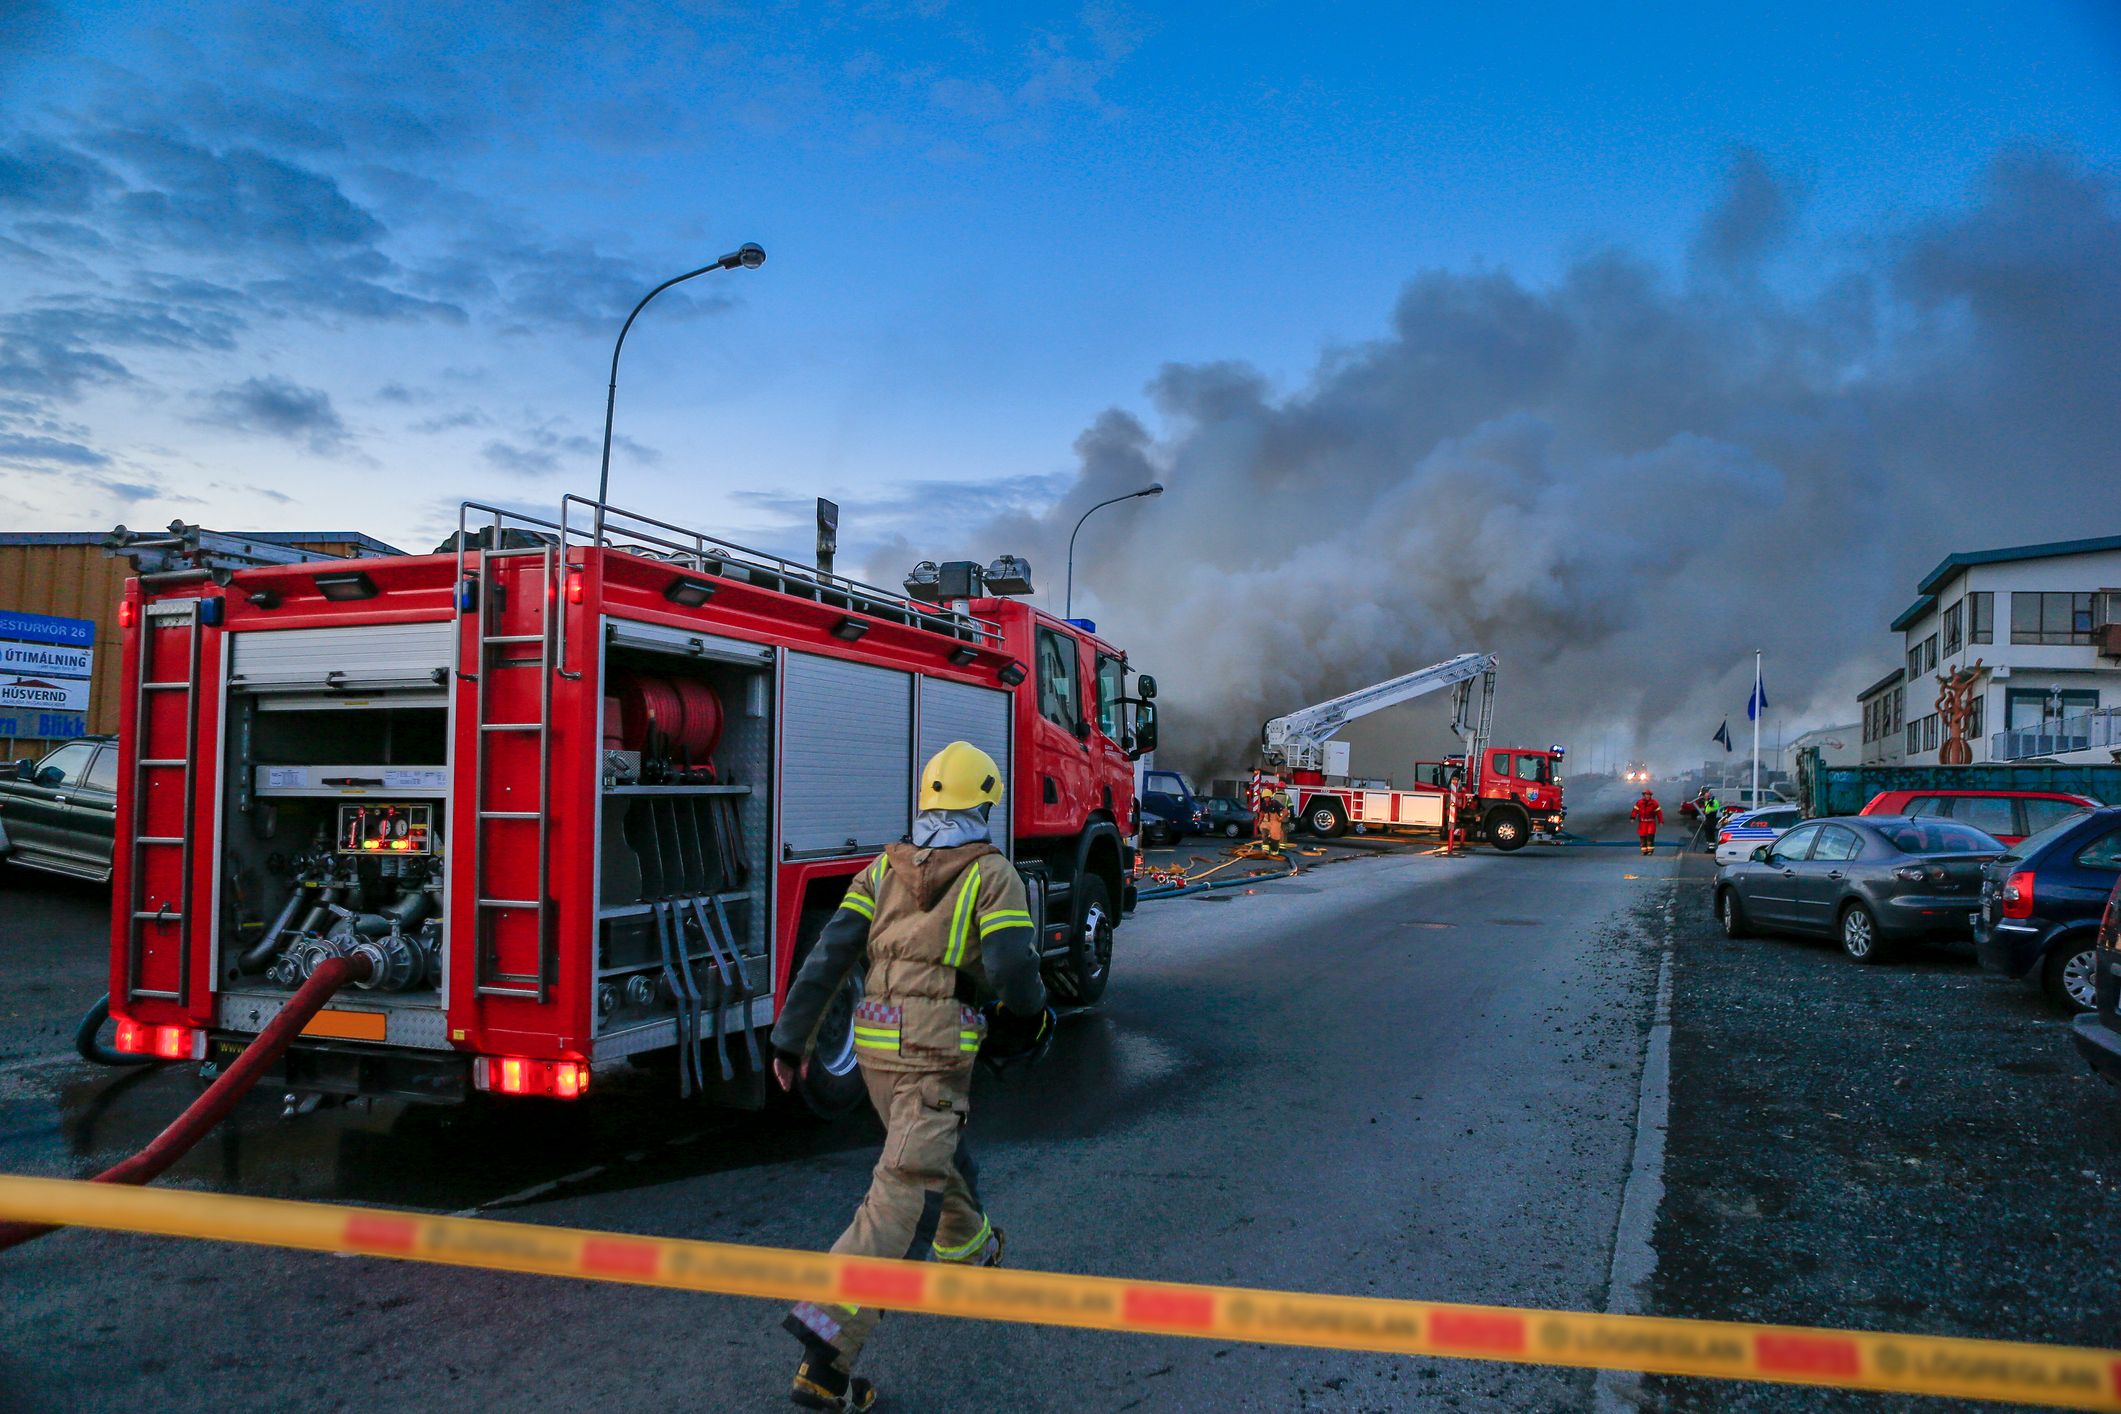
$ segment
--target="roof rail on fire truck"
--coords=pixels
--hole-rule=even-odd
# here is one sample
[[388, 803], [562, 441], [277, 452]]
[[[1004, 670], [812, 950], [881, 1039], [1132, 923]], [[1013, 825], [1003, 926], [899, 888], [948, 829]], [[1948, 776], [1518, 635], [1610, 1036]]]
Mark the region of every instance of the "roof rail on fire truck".
[[701, 573], [734, 578], [782, 592], [977, 643], [999, 644], [1002, 633], [998, 624], [963, 611], [924, 603], [884, 588], [816, 568], [642, 513], [572, 494], [563, 495], [556, 521], [476, 501], [462, 501], [455, 547], [459, 581], [464, 577], [464, 558], [472, 534], [473, 513], [489, 521], [492, 544], [499, 545], [507, 528], [524, 527], [561, 545], [579, 543], [679, 564]]

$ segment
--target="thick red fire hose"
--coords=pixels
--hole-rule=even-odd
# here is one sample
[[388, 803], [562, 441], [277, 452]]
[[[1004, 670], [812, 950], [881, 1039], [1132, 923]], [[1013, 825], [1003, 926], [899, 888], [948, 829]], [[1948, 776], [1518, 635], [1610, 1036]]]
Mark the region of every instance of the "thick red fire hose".
[[[145, 1185], [165, 1171], [229, 1114], [267, 1068], [275, 1063], [318, 1011], [346, 983], [367, 978], [371, 964], [365, 956], [324, 959], [266, 1027], [227, 1069], [171, 1124], [139, 1152], [94, 1177], [93, 1182]], [[0, 1222], [0, 1251], [56, 1230], [48, 1225]]]

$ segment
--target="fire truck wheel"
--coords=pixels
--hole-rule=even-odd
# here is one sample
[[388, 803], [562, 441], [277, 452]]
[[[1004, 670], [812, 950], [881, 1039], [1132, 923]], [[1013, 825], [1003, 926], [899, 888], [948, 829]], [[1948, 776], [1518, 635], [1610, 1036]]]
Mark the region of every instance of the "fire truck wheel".
[[1087, 1005], [1098, 1001], [1108, 985], [1114, 936], [1114, 911], [1109, 886], [1101, 876], [1091, 875], [1079, 880], [1076, 890], [1079, 911], [1069, 956], [1048, 974], [1053, 990], [1073, 1005]]
[[827, 1008], [819, 1026], [813, 1051], [795, 1088], [802, 1109], [819, 1120], [835, 1121], [866, 1103], [866, 1089], [856, 1063], [853, 1036], [853, 1013], [862, 996], [862, 971], [857, 967]]
[[1530, 837], [1530, 821], [1525, 812], [1515, 805], [1503, 805], [1489, 812], [1483, 823], [1487, 839], [1498, 851], [1509, 852], [1522, 847]]
[[1329, 799], [1323, 799], [1313, 803], [1306, 812], [1305, 821], [1311, 833], [1322, 838], [1338, 838], [1347, 832], [1348, 824], [1345, 815], [1337, 802]]

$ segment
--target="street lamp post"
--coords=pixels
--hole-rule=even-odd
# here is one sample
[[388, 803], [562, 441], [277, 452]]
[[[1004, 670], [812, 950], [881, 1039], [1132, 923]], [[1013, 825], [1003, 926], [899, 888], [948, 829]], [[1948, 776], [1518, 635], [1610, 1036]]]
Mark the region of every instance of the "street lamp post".
[[1086, 510], [1076, 523], [1070, 538], [1067, 559], [1066, 592], [1063, 618], [1072, 618], [1072, 597], [1073, 557], [1076, 537], [1084, 521], [1097, 510], [1122, 501], [1139, 498], [1151, 498], [1162, 495], [1165, 488], [1161, 483], [1152, 483], [1148, 487], [1099, 502]]
[[607, 390], [607, 405], [603, 436], [601, 470], [595, 511], [593, 541], [601, 544], [608, 488], [618, 365], [625, 338], [633, 322], [651, 300], [670, 287], [711, 271], [739, 268], [756, 269], [765, 261], [765, 252], [759, 244], [747, 242], [737, 250], [724, 255], [710, 265], [686, 272], [663, 282], [650, 291], [635, 305], [623, 323], [614, 346]]

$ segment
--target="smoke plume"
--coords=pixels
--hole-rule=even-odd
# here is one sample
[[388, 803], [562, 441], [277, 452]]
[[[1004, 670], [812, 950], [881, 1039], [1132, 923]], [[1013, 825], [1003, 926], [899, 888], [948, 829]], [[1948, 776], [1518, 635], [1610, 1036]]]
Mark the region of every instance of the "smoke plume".
[[[1855, 691], [1900, 661], [1888, 623], [1913, 597], [1918, 576], [1951, 551], [2121, 531], [2121, 222], [2111, 181], [2064, 155], [2022, 150], [1999, 155], [1963, 205], [1837, 246], [1802, 243], [1802, 194], [1745, 153], [1679, 269], [1615, 248], [1584, 255], [1545, 285], [1497, 272], [1424, 271], [1407, 282], [1380, 338], [1325, 351], [1304, 385], [1283, 390], [1240, 361], [1164, 366], [1146, 390], [1153, 418], [1111, 409], [1079, 436], [1077, 480], [1047, 511], [1004, 515], [969, 537], [965, 551], [1023, 550], [1057, 590], [1069, 528], [1096, 501], [1161, 480], [1165, 497], [1099, 513], [1076, 556], [1076, 603], [1163, 686], [1163, 757], [1207, 773], [1249, 762], [1264, 718], [1468, 649], [1500, 655], [1499, 736], [1533, 744], [1613, 745], [1670, 767], [1702, 761], [1719, 721], [1734, 717], [1741, 738], [1754, 649], [1764, 649], [1776, 715], [1789, 730], [1856, 719]], [[1358, 772], [1405, 775], [1403, 761], [1363, 758]]]

